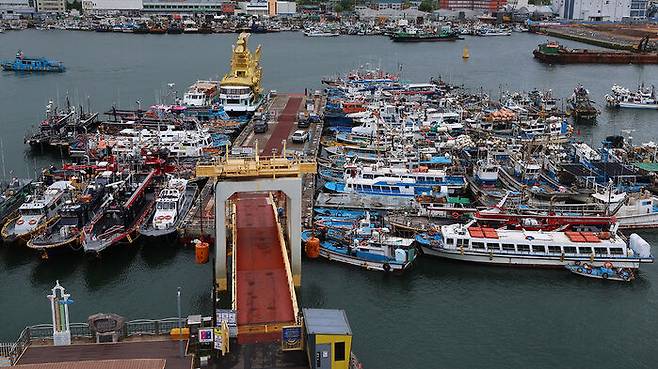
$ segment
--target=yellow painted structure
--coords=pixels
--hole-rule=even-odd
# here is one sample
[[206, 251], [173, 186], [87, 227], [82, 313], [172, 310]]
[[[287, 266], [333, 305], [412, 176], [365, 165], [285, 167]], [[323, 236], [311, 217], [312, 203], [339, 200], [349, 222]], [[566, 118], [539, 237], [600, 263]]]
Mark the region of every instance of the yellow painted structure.
[[[316, 335], [315, 338], [316, 348], [318, 344], [327, 344], [331, 345], [331, 356], [330, 354], [331, 369], [349, 369], [352, 339], [351, 335]], [[342, 360], [336, 360], [337, 352], [341, 350], [336, 346], [342, 344], [344, 344]]]
[[351, 358], [352, 334], [346, 314], [344, 310], [324, 309], [303, 309], [304, 325], [304, 340], [310, 369], [349, 369]]
[[238, 37], [237, 41], [233, 48], [233, 52], [231, 60], [231, 70], [224, 76], [220, 82], [220, 87], [237, 86], [243, 86], [250, 87], [256, 97], [262, 94], [261, 80], [262, 76], [262, 69], [260, 66], [260, 59], [261, 49], [260, 44], [256, 49], [253, 55], [248, 48], [249, 33], [241, 33]]

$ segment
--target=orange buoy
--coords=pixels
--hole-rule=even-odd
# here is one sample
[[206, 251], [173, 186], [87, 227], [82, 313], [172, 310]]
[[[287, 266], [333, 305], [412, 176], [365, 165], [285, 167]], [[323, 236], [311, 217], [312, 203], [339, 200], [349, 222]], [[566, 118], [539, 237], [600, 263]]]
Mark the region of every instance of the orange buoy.
[[195, 260], [197, 264], [204, 264], [208, 262], [209, 258], [209, 244], [205, 242], [198, 242], [195, 246]]
[[305, 249], [306, 255], [310, 258], [318, 258], [320, 254], [320, 240], [312, 235], [307, 241], [305, 245]]

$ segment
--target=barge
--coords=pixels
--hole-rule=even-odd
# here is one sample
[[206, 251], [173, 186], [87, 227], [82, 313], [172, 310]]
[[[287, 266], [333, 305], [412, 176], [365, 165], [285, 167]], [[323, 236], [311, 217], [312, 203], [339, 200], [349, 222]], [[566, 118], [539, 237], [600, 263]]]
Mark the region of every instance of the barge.
[[563, 46], [556, 42], [548, 42], [539, 45], [533, 52], [534, 57], [541, 62], [551, 64], [578, 64], [582, 63], [601, 64], [658, 64], [658, 53], [645, 51], [642, 41], [638, 47], [637, 52], [601, 50], [577, 49], [571, 49]]

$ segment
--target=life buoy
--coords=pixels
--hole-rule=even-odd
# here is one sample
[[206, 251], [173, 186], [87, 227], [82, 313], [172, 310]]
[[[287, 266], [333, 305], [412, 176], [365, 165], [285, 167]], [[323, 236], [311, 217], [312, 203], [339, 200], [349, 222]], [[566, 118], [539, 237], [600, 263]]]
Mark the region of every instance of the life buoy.
[[164, 219], [168, 220], [172, 219], [172, 216], [171, 215], [167, 215], [163, 217], [165, 218]]
[[609, 276], [608, 273], [603, 273], [602, 276], [603, 279], [608, 279]]
[[157, 215], [156, 220], [160, 220], [164, 219], [164, 216], [160, 216], [162, 215], [158, 216]]
[[388, 263], [384, 263], [383, 266], [383, 270], [386, 272], [390, 272], [391, 268], [389, 264]]
[[613, 268], [613, 264], [610, 262], [605, 262], [604, 265], [604, 267], [608, 269], [612, 269]]
[[31, 219], [28, 223], [28, 224], [33, 225], [37, 223], [37, 220], [35, 219]]
[[19, 219], [16, 223], [17, 225], [21, 225], [25, 223], [23, 219]]
[[457, 219], [461, 216], [460, 215], [459, 213], [455, 211], [456, 212], [452, 212], [452, 215], [451, 213], [453, 219]]
[[592, 274], [592, 269], [590, 268], [589, 267], [586, 271], [587, 274]]

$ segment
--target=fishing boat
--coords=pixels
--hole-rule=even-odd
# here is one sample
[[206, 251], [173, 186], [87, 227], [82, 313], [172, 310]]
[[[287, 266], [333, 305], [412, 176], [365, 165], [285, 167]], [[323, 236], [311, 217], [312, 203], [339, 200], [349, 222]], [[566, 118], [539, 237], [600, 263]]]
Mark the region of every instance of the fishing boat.
[[81, 237], [81, 242], [85, 252], [97, 255], [109, 248], [125, 240], [131, 243], [138, 230], [146, 220], [154, 203], [148, 192], [156, 172], [152, 171], [141, 180], [134, 179], [135, 174], [130, 174], [124, 179], [113, 184], [114, 191], [111, 193], [111, 197], [90, 223], [84, 227]]
[[413, 28], [407, 29], [407, 31], [403, 31], [391, 34], [390, 37], [393, 42], [429, 42], [452, 41], [459, 40], [459, 33], [451, 31], [450, 27], [443, 27], [437, 32], [425, 32], [417, 30]]
[[[373, 228], [370, 223], [360, 223], [359, 227], [345, 232], [329, 231], [324, 235], [320, 235], [320, 256], [327, 259], [361, 267], [368, 270], [374, 270], [388, 272], [401, 272], [411, 267], [416, 257], [413, 239], [391, 236], [387, 228]], [[313, 235], [313, 231], [303, 231], [301, 238], [305, 244]]]
[[340, 34], [336, 32], [324, 30], [316, 29], [311, 29], [304, 31], [304, 36], [309, 37], [335, 37], [340, 36]]
[[249, 33], [241, 33], [233, 49], [230, 71], [220, 80], [219, 101], [227, 113], [241, 114], [252, 113], [257, 110], [263, 101], [262, 86], [261, 88], [262, 69], [260, 66], [260, 59], [261, 49], [258, 45], [253, 55], [248, 48]]
[[568, 102], [570, 106], [571, 113], [576, 123], [592, 123], [596, 121], [597, 116], [599, 113], [592, 103], [589, 97], [589, 92], [580, 84], [574, 91]]
[[14, 216], [19, 207], [23, 204], [30, 192], [30, 185], [33, 181], [30, 179], [16, 178], [14, 177], [7, 181], [0, 182], [0, 225], [4, 225], [8, 219]]
[[617, 268], [612, 263], [608, 262], [601, 266], [595, 267], [587, 263], [575, 262], [577, 263], [565, 265], [565, 268], [575, 274], [590, 278], [629, 282], [635, 279], [635, 273], [633, 269], [627, 268]]
[[2, 237], [5, 242], [20, 241], [26, 242], [39, 232], [57, 221], [59, 217], [58, 212], [64, 203], [65, 199], [65, 194], [74, 189], [70, 181], [56, 181], [44, 189], [37, 187], [36, 194], [27, 196], [25, 202], [18, 209], [18, 213], [14, 218], [7, 221], [1, 231]]
[[658, 98], [656, 95], [654, 86], [646, 87], [642, 83], [635, 92], [615, 84], [611, 88], [611, 94], [607, 94], [605, 97], [608, 107], [613, 108], [636, 109], [645, 109], [658, 110]]
[[66, 69], [62, 62], [57, 61], [44, 58], [33, 58], [25, 57], [24, 53], [20, 50], [16, 54], [15, 61], [5, 61], [1, 63], [2, 69], [6, 71], [31, 72], [64, 72]]
[[182, 104], [188, 107], [212, 107], [218, 98], [219, 96], [218, 90], [219, 82], [217, 81], [209, 81], [199, 80], [188, 88], [183, 97]]
[[160, 191], [156, 199], [155, 207], [145, 223], [139, 228], [139, 232], [142, 236], [153, 237], [157, 237], [175, 234], [182, 221], [190, 210], [192, 206], [198, 190], [197, 184], [181, 178], [170, 178], [165, 188]]
[[59, 217], [57, 221], [47, 227], [40, 233], [27, 242], [27, 247], [41, 252], [44, 259], [48, 258], [49, 255], [67, 250], [72, 250], [79, 249], [80, 245], [80, 236], [83, 229], [86, 224], [91, 221], [102, 207], [107, 198], [106, 186], [110, 185], [116, 178], [115, 174], [111, 171], [103, 171], [90, 183], [86, 186], [80, 195], [66, 201], [59, 211]]
[[593, 266], [601, 266], [609, 262], [618, 267], [636, 269], [643, 263], [653, 263], [650, 244], [636, 234], [631, 234], [628, 239], [617, 232], [616, 225], [608, 232], [588, 232], [570, 231], [568, 226], [552, 231], [542, 231], [497, 229], [479, 226], [474, 219], [466, 224], [456, 224], [441, 226], [439, 231], [432, 235], [420, 234], [416, 238], [424, 254], [458, 260], [514, 266], [553, 267], [563, 267], [568, 264], [588, 262]]
[[620, 229], [653, 229], [658, 228], [658, 197], [652, 195], [647, 191], [635, 194], [628, 194], [624, 192], [616, 192], [609, 188], [604, 191], [595, 193], [591, 195], [594, 203], [603, 205], [610, 211], [614, 209], [614, 214]]

